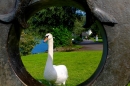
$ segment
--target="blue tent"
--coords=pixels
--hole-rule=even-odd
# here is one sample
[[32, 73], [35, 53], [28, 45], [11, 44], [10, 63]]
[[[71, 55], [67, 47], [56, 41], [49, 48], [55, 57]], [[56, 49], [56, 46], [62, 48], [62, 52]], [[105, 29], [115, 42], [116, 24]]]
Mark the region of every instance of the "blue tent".
[[39, 44], [38, 44], [32, 49], [31, 53], [34, 54], [38, 53], [42, 53], [48, 50], [48, 44], [43, 41], [42, 39]]

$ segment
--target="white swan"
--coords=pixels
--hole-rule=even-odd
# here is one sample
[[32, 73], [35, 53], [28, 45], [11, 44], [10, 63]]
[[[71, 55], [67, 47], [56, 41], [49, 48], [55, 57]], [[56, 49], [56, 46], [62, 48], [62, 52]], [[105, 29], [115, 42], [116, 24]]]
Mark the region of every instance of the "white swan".
[[60, 85], [62, 84], [65, 85], [65, 83], [68, 77], [68, 73], [67, 69], [65, 65], [59, 65], [55, 66], [57, 65], [53, 65], [53, 38], [52, 34], [48, 33], [44, 36], [46, 37], [44, 41], [44, 42], [48, 41], [48, 57], [45, 68], [44, 73], [44, 78], [48, 81], [53, 84]]

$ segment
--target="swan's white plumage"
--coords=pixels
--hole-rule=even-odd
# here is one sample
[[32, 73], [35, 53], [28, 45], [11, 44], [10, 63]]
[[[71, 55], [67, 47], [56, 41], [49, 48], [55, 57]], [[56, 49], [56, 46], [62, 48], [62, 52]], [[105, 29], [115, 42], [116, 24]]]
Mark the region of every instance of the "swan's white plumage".
[[52, 34], [48, 33], [47, 35], [46, 33], [46, 37], [45, 41], [48, 40], [48, 57], [45, 68], [44, 73], [44, 78], [48, 81], [54, 83], [58, 85], [62, 85], [61, 84], [65, 85], [65, 83], [68, 77], [68, 73], [67, 69], [65, 65], [56, 65], [58, 66], [54, 65], [53, 64], [53, 38]]

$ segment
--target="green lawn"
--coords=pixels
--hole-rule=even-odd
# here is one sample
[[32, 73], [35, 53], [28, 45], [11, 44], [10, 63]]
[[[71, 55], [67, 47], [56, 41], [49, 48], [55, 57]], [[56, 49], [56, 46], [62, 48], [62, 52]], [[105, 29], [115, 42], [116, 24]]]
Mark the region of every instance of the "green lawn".
[[[76, 85], [81, 83], [87, 79], [93, 74], [97, 67], [100, 61], [102, 55], [102, 51], [77, 51], [73, 52], [54, 52], [54, 63], [55, 65], [62, 64], [66, 65], [68, 70], [69, 76], [67, 82], [66, 81], [67, 86], [76, 86]], [[47, 57], [47, 53], [40, 53], [42, 54], [37, 54], [33, 55], [23, 56], [21, 57], [23, 62], [25, 66], [27, 71], [36, 79], [41, 81], [48, 86], [46, 83], [48, 83], [44, 80], [43, 73]]]
[[98, 41], [95, 40], [97, 39], [91, 38], [89, 39], [94, 41], [94, 42], [98, 42], [102, 43], [103, 41], [103, 39], [99, 38], [98, 37]]

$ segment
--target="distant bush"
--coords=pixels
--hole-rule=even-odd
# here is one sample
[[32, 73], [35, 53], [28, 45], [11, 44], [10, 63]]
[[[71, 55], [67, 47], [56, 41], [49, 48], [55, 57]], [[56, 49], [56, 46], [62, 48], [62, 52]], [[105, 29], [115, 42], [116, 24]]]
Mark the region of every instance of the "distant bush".
[[54, 47], [58, 47], [71, 46], [72, 44], [72, 34], [67, 28], [63, 28], [62, 26], [58, 28], [54, 28], [52, 33], [54, 37]]
[[23, 31], [21, 35], [19, 46], [20, 46], [20, 53], [22, 56], [25, 55], [31, 54], [31, 50], [33, 49], [33, 47], [39, 42], [35, 40], [34, 37], [35, 36], [30, 35], [32, 34], [26, 33]]
[[79, 36], [75, 36], [73, 42], [73, 44], [77, 44], [82, 41], [83, 41], [81, 37]]
[[79, 36], [78, 36], [74, 39], [77, 41], [82, 41], [82, 38]]

